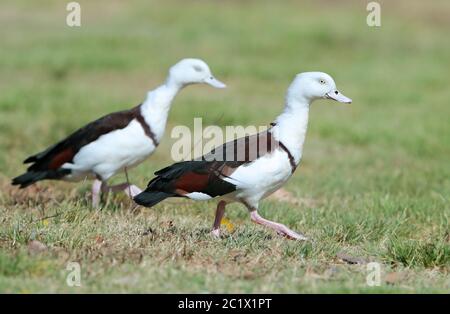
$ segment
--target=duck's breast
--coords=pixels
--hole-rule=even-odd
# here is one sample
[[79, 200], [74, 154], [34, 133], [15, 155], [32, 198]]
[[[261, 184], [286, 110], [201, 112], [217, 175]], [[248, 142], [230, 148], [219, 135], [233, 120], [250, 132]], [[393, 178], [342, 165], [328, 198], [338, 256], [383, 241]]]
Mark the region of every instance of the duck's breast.
[[155, 147], [154, 143], [146, 134], [141, 124], [137, 120], [132, 120], [128, 126], [122, 129], [113, 131], [103, 135], [93, 142], [82, 148], [74, 157], [74, 163], [79, 170], [92, 171], [101, 175], [108, 176], [112, 175], [119, 170], [125, 167], [130, 167], [142, 161], [154, 151]]
[[283, 151], [278, 149], [273, 152], [255, 160], [251, 163], [240, 166], [236, 171], [232, 173], [230, 177], [225, 179], [231, 183], [236, 184], [237, 190], [254, 191], [267, 191], [281, 185], [288, 180], [291, 175], [292, 169], [287, 154]]

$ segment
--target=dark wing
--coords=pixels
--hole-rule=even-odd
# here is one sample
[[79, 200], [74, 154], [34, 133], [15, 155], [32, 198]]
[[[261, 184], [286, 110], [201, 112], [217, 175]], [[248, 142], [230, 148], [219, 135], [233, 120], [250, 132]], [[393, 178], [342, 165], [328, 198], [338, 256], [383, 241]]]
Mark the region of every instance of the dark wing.
[[236, 186], [222, 179], [230, 176], [238, 167], [247, 164], [264, 155], [274, 150], [276, 146], [276, 142], [269, 130], [255, 135], [243, 137], [226, 143], [203, 156], [201, 160], [186, 161], [177, 163], [156, 172], [156, 177], [150, 181], [146, 190], [134, 199], [139, 204], [150, 207], [159, 202], [165, 198], [173, 196], [184, 196], [189, 193], [198, 192], [205, 194], [211, 197], [221, 196], [232, 192], [236, 190]]
[[73, 158], [82, 147], [96, 140], [102, 135], [106, 134], [114, 130], [125, 128], [136, 116], [135, 110], [140, 107], [136, 107], [132, 109], [124, 111], [117, 112], [107, 115], [96, 120], [79, 129], [61, 141], [45, 150], [35, 155], [28, 157], [23, 163], [34, 163], [27, 169], [30, 170], [57, 169], [58, 168], [65, 163], [71, 162]]
[[82, 147], [96, 140], [102, 135], [106, 134], [114, 130], [125, 128], [131, 121], [139, 115], [140, 105], [132, 109], [113, 113], [96, 120], [79, 129], [61, 141], [41, 152], [26, 159], [23, 163], [31, 163], [26, 173], [13, 179], [12, 185], [21, 185], [21, 187], [25, 187], [37, 181], [45, 179], [58, 179], [71, 172], [66, 169], [59, 169], [64, 164], [73, 161], [74, 157]]

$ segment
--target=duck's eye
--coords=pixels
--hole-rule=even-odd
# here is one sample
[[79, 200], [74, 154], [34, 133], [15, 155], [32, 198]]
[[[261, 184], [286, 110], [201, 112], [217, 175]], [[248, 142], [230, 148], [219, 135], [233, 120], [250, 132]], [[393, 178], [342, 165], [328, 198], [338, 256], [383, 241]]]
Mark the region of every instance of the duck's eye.
[[325, 84], [326, 83], [325, 80], [321, 79], [319, 80], [320, 84]]
[[202, 68], [199, 66], [194, 65], [193, 67], [195, 71], [200, 72], [202, 71]]

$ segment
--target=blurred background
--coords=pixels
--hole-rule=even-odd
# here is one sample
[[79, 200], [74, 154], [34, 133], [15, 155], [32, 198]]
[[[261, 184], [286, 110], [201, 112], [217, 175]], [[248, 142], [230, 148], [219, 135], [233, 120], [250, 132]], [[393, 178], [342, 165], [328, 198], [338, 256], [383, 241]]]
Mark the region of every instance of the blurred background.
[[[64, 4], [59, 1], [42, 1], [35, 3], [24, 1], [3, 1], [1, 13], [0, 86], [0, 149], [7, 153], [0, 154], [0, 167], [7, 176], [14, 175], [24, 157], [59, 139], [85, 123], [106, 113], [134, 106], [143, 100], [147, 91], [162, 83], [170, 66], [183, 57], [198, 57], [207, 61], [216, 75], [228, 84], [228, 90], [219, 91], [203, 86], [188, 87], [176, 98], [169, 120], [170, 125], [182, 124], [192, 125], [194, 117], [204, 117], [204, 124], [216, 122], [220, 125], [266, 125], [282, 110], [285, 90], [297, 72], [315, 70], [325, 71], [334, 76], [339, 88], [355, 101], [352, 106], [342, 106], [324, 101], [316, 104], [312, 112], [305, 157], [316, 150], [352, 149], [354, 153], [370, 154], [364, 166], [375, 166], [377, 162], [389, 157], [389, 168], [395, 162], [408, 165], [409, 171], [442, 171], [446, 169], [433, 169], [433, 163], [449, 156], [449, 93], [447, 81], [450, 45], [446, 35], [450, 25], [448, 1], [434, 1], [430, 4], [419, 1], [381, 1], [382, 27], [369, 27], [366, 23], [366, 1], [285, 1], [281, 4], [268, 1], [155, 1], [81, 1], [81, 27], [69, 27], [65, 24], [67, 12]], [[426, 168], [415, 169], [415, 161], [428, 160]], [[153, 159], [165, 159], [163, 148]], [[434, 183], [422, 181], [424, 187]]]
[[[192, 126], [194, 117], [203, 117], [203, 125], [268, 125], [283, 109], [285, 91], [296, 73], [307, 71], [323, 71], [332, 75], [341, 91], [354, 100], [352, 105], [344, 105], [322, 100], [313, 104], [302, 164], [286, 188], [297, 197], [315, 200], [308, 208], [335, 213], [334, 222], [350, 225], [371, 215], [374, 222], [399, 218], [397, 213], [407, 211], [401, 235], [406, 239], [438, 239], [446, 249], [430, 263], [422, 262], [421, 267], [449, 267], [448, 226], [450, 179], [450, 95], [449, 80], [450, 58], [450, 2], [446, 0], [424, 1], [381, 1], [381, 27], [367, 26], [367, 1], [356, 0], [340, 1], [173, 1], [93, 1], [81, 0], [81, 27], [66, 26], [66, 1], [21, 1], [3, 0], [0, 7], [0, 199], [4, 211], [15, 208], [18, 200], [10, 197], [18, 192], [9, 186], [9, 179], [23, 171], [22, 160], [62, 138], [86, 123], [107, 113], [133, 107], [143, 100], [147, 92], [164, 82], [169, 67], [184, 57], [204, 58], [217, 78], [229, 85], [226, 90], [216, 90], [206, 86], [189, 86], [178, 95], [172, 108], [164, 142], [150, 159], [131, 171], [131, 180], [143, 187], [154, 171], [170, 162], [171, 128], [180, 124]], [[52, 187], [56, 193], [71, 193], [72, 200], [88, 191], [89, 184], [41, 183], [40, 187]], [[376, 252], [387, 230], [382, 230], [364, 250]], [[229, 215], [236, 221], [247, 221], [246, 213], [240, 208]], [[314, 229], [316, 216], [312, 213], [306, 218], [307, 229]], [[387, 250], [387, 260], [401, 261], [400, 253]], [[283, 220], [283, 213], [274, 213], [272, 218]], [[362, 228], [362, 234], [374, 227], [369, 224]], [[406, 260], [414, 264], [417, 260], [408, 255]], [[203, 203], [192, 212], [197, 216]], [[346, 232], [335, 226], [335, 232]]]

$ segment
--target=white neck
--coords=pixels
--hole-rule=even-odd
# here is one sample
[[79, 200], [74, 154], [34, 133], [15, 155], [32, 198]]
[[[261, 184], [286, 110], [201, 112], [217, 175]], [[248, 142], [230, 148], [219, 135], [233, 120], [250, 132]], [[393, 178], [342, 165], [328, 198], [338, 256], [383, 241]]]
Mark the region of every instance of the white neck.
[[166, 83], [153, 90], [148, 92], [147, 96], [141, 107], [141, 113], [147, 123], [152, 131], [155, 135], [157, 142], [160, 142], [161, 138], [163, 137], [167, 121], [168, 116], [173, 99], [182, 87], [176, 84], [172, 84], [169, 79], [166, 82]]
[[287, 97], [285, 109], [282, 114], [279, 115], [275, 121], [276, 125], [273, 129], [273, 133], [276, 139], [282, 142], [294, 157], [296, 164], [300, 162], [302, 156], [303, 146], [305, 140], [308, 122], [309, 110], [309, 105], [306, 101], [302, 102], [293, 99], [289, 97]]

